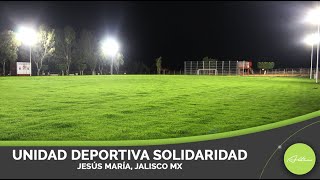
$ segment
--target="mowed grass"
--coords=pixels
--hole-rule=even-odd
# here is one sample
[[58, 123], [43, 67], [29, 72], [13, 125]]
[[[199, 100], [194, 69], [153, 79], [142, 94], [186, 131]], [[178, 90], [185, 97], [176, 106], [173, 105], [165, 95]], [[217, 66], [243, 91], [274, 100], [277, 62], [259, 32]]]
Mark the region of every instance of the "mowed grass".
[[267, 124], [284, 120], [320, 110], [320, 85], [308, 79], [300, 78], [252, 77], [179, 76], [158, 75], [116, 75], [112, 76], [86, 76], [52, 77], [0, 77], [0, 140], [81, 140], [88, 140], [92, 141], [99, 140], [107, 141], [112, 140], [138, 140], [171, 138], [210, 134], [237, 130]]

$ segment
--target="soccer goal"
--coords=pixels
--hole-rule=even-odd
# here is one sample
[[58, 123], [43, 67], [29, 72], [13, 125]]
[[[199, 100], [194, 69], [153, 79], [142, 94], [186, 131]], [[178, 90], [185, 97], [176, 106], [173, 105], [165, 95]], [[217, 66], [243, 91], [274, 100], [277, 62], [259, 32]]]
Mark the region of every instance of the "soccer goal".
[[184, 74], [187, 75], [233, 75], [237, 75], [238, 73], [238, 61], [219, 61], [215, 60], [213, 61], [184, 61]]
[[218, 73], [217, 69], [198, 69], [197, 71], [197, 75], [218, 75]]

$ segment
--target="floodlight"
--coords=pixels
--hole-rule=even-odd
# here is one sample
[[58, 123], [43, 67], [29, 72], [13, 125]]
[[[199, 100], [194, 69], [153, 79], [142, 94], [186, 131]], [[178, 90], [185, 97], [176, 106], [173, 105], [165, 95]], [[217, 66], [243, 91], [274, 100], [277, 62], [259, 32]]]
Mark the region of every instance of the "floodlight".
[[29, 27], [21, 26], [18, 30], [17, 35], [16, 33], [16, 38], [24, 44], [28, 46], [29, 46], [30, 56], [30, 77], [32, 74], [32, 69], [31, 52], [31, 48], [37, 41], [37, 33], [34, 29]]
[[118, 53], [119, 49], [119, 44], [116, 39], [112, 38], [108, 38], [102, 42], [102, 51], [105, 55], [110, 56], [111, 56], [111, 70], [110, 72], [112, 76], [113, 73], [113, 62], [116, 54]]
[[317, 8], [310, 10], [307, 14], [305, 21], [311, 24], [315, 24], [314, 25], [320, 24], [320, 7], [317, 7]]
[[104, 41], [103, 41], [102, 45], [102, 49], [103, 53], [109, 56], [113, 56], [112, 57], [116, 55], [116, 54], [119, 50], [119, 46], [118, 42], [114, 39], [113, 38], [109, 38], [107, 39]]
[[31, 28], [23, 26], [19, 28], [17, 34], [17, 39], [21, 41], [22, 43], [27, 45], [30, 46], [34, 45], [36, 43], [37, 39], [37, 34], [35, 30]]
[[317, 44], [320, 40], [320, 38], [318, 34], [316, 33], [312, 33], [314, 34], [311, 34], [305, 37], [305, 39], [303, 41], [304, 43], [311, 46]]
[[[309, 11], [306, 17], [305, 21], [311, 24], [316, 25], [317, 25], [318, 32], [318, 36], [320, 36], [320, 6], [317, 7]], [[319, 69], [319, 43], [320, 43], [317, 39], [319, 38], [316, 38], [317, 48], [317, 53], [316, 70], [316, 83], [318, 83]], [[311, 43], [312, 47], [312, 52], [313, 50], [313, 40], [312, 40], [308, 43]], [[312, 70], [311, 68], [310, 79], [312, 75]], [[313, 53], [314, 52], [310, 53], [313, 54]]]

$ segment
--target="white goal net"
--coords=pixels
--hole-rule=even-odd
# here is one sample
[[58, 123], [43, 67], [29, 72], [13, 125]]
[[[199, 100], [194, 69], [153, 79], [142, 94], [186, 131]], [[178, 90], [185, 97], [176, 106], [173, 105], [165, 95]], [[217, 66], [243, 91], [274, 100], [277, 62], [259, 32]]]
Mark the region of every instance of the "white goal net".
[[239, 74], [238, 63], [238, 61], [219, 61], [215, 60], [213, 61], [185, 61], [184, 64], [184, 74], [187, 75], [198, 75], [196, 74], [203, 75], [207, 74], [214, 75], [235, 75]]
[[198, 69], [197, 71], [197, 75], [218, 75], [218, 73], [217, 69]]

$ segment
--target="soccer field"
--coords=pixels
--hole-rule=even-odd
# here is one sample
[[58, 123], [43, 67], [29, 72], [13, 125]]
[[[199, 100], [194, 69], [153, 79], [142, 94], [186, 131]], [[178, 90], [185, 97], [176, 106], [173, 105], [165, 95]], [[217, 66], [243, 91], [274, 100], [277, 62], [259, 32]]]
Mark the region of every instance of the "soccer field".
[[309, 79], [299, 78], [251, 77], [179, 76], [159, 75], [117, 75], [113, 76], [89, 76], [13, 77], [0, 77], [0, 140], [86, 140], [138, 140], [171, 138], [210, 134], [237, 130], [267, 124], [284, 120], [320, 110], [320, 86]]

